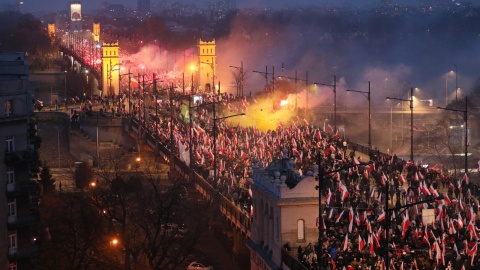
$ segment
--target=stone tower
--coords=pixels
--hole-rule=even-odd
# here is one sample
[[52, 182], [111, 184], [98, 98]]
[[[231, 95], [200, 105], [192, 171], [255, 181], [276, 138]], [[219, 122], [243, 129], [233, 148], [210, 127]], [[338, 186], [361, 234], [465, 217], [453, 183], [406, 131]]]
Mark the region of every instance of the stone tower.
[[212, 92], [216, 89], [215, 84], [219, 83], [215, 81], [216, 67], [216, 52], [215, 48], [216, 48], [215, 40], [210, 41], [206, 41], [200, 40], [198, 44], [199, 54], [198, 52], [199, 58], [199, 65], [198, 63], [199, 71], [199, 86], [201, 92]]
[[99, 42], [100, 40], [100, 23], [93, 23], [93, 32], [92, 30], [93, 40], [95, 42]]
[[119, 93], [119, 79], [120, 65], [119, 48], [119, 44], [117, 40], [115, 43], [109, 43], [103, 42], [102, 49], [102, 87], [103, 95], [110, 95]]

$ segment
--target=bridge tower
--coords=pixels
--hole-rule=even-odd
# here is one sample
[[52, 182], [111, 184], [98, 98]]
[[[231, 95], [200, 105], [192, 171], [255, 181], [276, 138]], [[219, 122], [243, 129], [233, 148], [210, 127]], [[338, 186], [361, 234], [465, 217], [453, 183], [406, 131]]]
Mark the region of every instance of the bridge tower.
[[93, 32], [92, 30], [93, 37], [93, 41], [97, 43], [100, 41], [100, 23], [93, 23]]
[[120, 89], [119, 85], [120, 81], [120, 65], [119, 48], [119, 44], [117, 40], [116, 42], [110, 43], [103, 42], [102, 49], [102, 89], [106, 95], [118, 94]]
[[77, 1], [70, 3], [70, 31], [74, 32], [77, 31], [82, 31], [82, 18], [81, 3]]
[[55, 41], [56, 33], [55, 24], [48, 24], [48, 29], [47, 27], [49, 38], [50, 36], [51, 43], [52, 45]]
[[200, 91], [207, 92], [212, 92], [215, 90], [216, 58], [216, 53], [215, 48], [216, 50], [215, 38], [211, 41], [204, 41], [200, 39], [198, 44], [199, 54], [198, 52], [199, 57], [199, 61], [198, 65], [199, 69], [199, 81]]

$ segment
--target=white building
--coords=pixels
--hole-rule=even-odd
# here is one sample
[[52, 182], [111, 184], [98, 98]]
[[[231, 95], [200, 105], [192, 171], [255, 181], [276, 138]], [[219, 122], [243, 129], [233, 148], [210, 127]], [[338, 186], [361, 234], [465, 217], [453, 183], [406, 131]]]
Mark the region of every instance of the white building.
[[310, 243], [314, 245], [318, 240], [318, 231], [316, 223], [319, 208], [317, 182], [315, 178], [318, 173], [318, 165], [313, 168], [315, 172], [308, 171], [305, 177], [295, 172], [293, 168], [293, 161], [287, 155], [288, 151], [284, 148], [282, 159], [275, 160], [264, 169], [263, 164], [253, 161], [253, 180], [251, 180], [254, 213], [252, 225], [251, 238], [246, 243], [250, 251], [251, 269], [282, 269], [290, 269], [282, 262], [281, 249], [288, 242], [293, 250], [300, 245], [304, 247]]

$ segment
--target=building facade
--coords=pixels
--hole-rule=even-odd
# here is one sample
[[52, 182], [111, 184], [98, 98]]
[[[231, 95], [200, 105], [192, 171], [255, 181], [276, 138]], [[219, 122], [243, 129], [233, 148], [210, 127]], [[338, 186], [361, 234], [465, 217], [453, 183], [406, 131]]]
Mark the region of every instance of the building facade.
[[253, 161], [253, 177], [251, 181], [254, 213], [253, 217], [251, 237], [246, 244], [250, 250], [251, 270], [262, 269], [290, 269], [282, 262], [282, 248], [288, 244], [293, 250], [299, 246], [304, 247], [310, 243], [314, 245], [318, 238], [318, 229], [316, 223], [319, 208], [317, 184], [316, 177], [318, 173], [318, 166], [314, 166], [313, 171], [306, 172], [306, 176], [301, 176], [293, 170], [293, 161], [288, 156], [288, 151], [284, 149], [282, 158], [273, 161], [264, 169], [263, 164]]
[[38, 198], [40, 190], [38, 179], [39, 165], [37, 151], [40, 141], [37, 135], [36, 122], [33, 117], [33, 108], [32, 95], [28, 81], [28, 65], [23, 53], [0, 53], [0, 104], [4, 107], [0, 113], [0, 140], [4, 141], [0, 145], [0, 213], [3, 213], [0, 217], [0, 269], [16, 270], [29, 269], [38, 269], [38, 256], [39, 248], [37, 244], [39, 215], [38, 210]]

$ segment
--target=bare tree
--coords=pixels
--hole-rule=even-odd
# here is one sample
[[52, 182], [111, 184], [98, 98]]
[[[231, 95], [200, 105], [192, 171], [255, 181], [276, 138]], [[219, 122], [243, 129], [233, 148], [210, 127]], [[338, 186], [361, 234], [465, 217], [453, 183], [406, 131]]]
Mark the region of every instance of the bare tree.
[[[197, 242], [202, 231], [200, 227], [204, 222], [199, 213], [203, 213], [205, 209], [197, 209], [204, 204], [195, 205], [193, 212], [185, 194], [187, 189], [179, 178], [169, 177], [166, 173], [168, 166], [161, 166], [158, 170], [156, 164], [143, 164], [138, 170], [132, 157], [113, 151], [108, 163], [103, 163], [97, 174], [97, 186], [90, 191], [93, 202], [103, 214], [110, 229], [118, 234], [124, 251], [124, 269], [132, 269], [131, 261], [137, 268], [148, 269], [173, 269], [180, 264], [191, 251]], [[195, 219], [197, 225], [185, 227], [188, 219]]]

